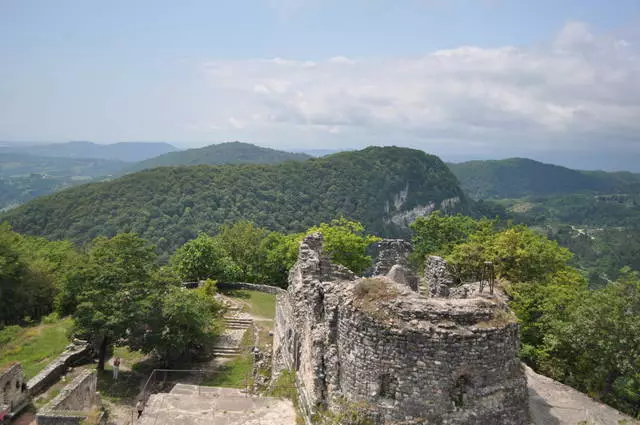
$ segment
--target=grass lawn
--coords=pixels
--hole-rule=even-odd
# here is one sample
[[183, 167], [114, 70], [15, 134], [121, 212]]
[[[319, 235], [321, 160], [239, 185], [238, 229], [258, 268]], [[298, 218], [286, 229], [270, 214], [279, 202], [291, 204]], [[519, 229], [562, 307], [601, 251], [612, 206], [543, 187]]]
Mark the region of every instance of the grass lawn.
[[252, 369], [253, 361], [251, 353], [244, 353], [238, 357], [237, 357], [225, 364], [220, 366], [214, 375], [206, 378], [201, 385], [210, 386], [240, 388], [244, 388], [248, 385], [252, 385]]
[[248, 312], [256, 316], [273, 319], [275, 316], [276, 295], [258, 291], [244, 290], [234, 290], [221, 291], [223, 294], [233, 298], [237, 298], [249, 304], [248, 308]]
[[253, 333], [251, 329], [247, 329], [244, 334], [240, 344], [242, 350], [242, 354], [228, 362], [222, 365], [218, 368], [213, 376], [208, 377], [203, 380], [202, 385], [209, 386], [227, 387], [236, 388], [243, 388], [252, 385], [253, 356], [249, 349], [253, 343]]
[[0, 367], [16, 361], [20, 362], [25, 370], [25, 374], [28, 379], [34, 376], [61, 353], [69, 343], [68, 335], [73, 323], [71, 317], [57, 320], [51, 320], [46, 323], [30, 327], [10, 326], [0, 330]]
[[142, 362], [148, 358], [147, 355], [139, 351], [133, 351], [126, 347], [121, 347], [119, 346], [114, 348], [113, 354], [112, 358], [120, 357], [121, 361], [121, 369], [135, 369], [136, 365]]

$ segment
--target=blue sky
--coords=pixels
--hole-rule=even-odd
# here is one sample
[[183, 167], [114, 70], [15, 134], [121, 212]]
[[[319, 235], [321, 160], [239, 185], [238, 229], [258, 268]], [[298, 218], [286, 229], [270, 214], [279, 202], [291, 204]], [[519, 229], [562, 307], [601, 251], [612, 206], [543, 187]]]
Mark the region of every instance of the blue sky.
[[636, 0], [341, 0], [293, 0], [165, 1], [0, 0], [0, 140], [27, 141], [91, 140], [101, 142], [136, 140], [170, 141], [188, 147], [239, 139], [281, 148], [340, 148], [379, 144], [408, 145], [443, 155], [522, 154], [533, 151], [596, 151], [606, 139], [607, 149], [640, 153], [638, 137], [640, 106], [640, 1]]

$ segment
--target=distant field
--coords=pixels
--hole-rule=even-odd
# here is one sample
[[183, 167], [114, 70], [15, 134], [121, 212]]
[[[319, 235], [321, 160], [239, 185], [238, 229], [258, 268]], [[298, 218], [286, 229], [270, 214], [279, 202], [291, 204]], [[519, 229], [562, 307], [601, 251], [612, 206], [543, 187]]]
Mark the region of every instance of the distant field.
[[71, 317], [59, 320], [55, 320], [50, 323], [43, 323], [39, 325], [30, 327], [10, 326], [0, 330], [0, 367], [15, 361], [20, 362], [25, 369], [25, 374], [27, 378], [33, 377], [64, 350], [69, 343], [68, 334], [73, 325]]

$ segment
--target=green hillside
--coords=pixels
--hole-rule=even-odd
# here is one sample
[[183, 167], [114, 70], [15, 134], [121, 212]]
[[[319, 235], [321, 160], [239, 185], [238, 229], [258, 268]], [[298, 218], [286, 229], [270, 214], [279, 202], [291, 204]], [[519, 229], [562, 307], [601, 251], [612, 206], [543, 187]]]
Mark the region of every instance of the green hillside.
[[202, 148], [171, 152], [133, 164], [125, 169], [126, 172], [133, 172], [163, 166], [194, 165], [250, 164], [274, 164], [292, 160], [305, 160], [312, 157], [301, 153], [291, 153], [257, 146], [252, 144], [237, 142], [230, 142], [213, 145], [210, 145]]
[[157, 168], [128, 175], [116, 180], [80, 186], [32, 201], [1, 216], [19, 232], [84, 243], [99, 235], [112, 236], [119, 232], [135, 232], [157, 244], [160, 252], [169, 253], [201, 231], [214, 232], [222, 224], [245, 218], [267, 228], [280, 231], [301, 231], [341, 215], [361, 221], [369, 231], [385, 235], [399, 234], [409, 221], [433, 208], [465, 212], [469, 211], [469, 205], [455, 177], [440, 159], [417, 150], [393, 147], [371, 147], [360, 151], [346, 152], [300, 162], [291, 161], [276, 165], [236, 165]]
[[519, 198], [533, 196], [547, 196], [582, 193], [626, 193], [632, 190], [636, 191], [640, 185], [640, 174], [624, 173], [590, 172], [574, 170], [563, 167], [520, 158], [501, 160], [472, 161], [456, 164], [447, 164], [459, 180], [464, 191], [470, 196], [475, 199]]

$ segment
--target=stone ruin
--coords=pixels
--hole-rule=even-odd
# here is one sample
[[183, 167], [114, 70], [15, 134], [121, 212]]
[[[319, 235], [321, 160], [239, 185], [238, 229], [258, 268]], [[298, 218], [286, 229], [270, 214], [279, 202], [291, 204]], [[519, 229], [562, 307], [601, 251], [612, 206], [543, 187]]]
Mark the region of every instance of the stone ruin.
[[0, 417], [5, 415], [10, 417], [23, 408], [29, 401], [29, 394], [24, 375], [24, 369], [20, 363], [12, 363], [4, 368], [0, 368]]
[[[285, 369], [295, 370], [301, 404], [311, 414], [320, 408], [337, 409], [350, 401], [366, 407], [366, 414], [378, 424], [483, 425], [529, 425], [526, 378], [517, 355], [519, 346], [518, 326], [503, 300], [483, 294], [465, 292], [467, 298], [439, 298], [445, 291], [422, 295], [407, 285], [406, 275], [396, 281], [388, 276], [393, 268], [388, 260], [396, 255], [388, 251], [376, 271], [387, 275], [370, 278], [358, 278], [346, 268], [331, 263], [323, 251], [323, 237], [316, 233], [306, 237], [300, 246], [298, 261], [290, 272], [288, 292], [278, 295], [273, 350], [274, 375]], [[403, 246], [399, 242], [388, 246]]]
[[377, 243], [378, 256], [373, 271], [373, 275], [378, 276], [386, 276], [395, 281], [409, 286], [413, 291], [418, 291], [419, 279], [409, 267], [408, 258], [412, 248], [410, 243], [401, 239], [385, 239]]
[[61, 391], [57, 396], [41, 409], [38, 412], [36, 417], [37, 425], [79, 425], [87, 423], [96, 424], [106, 424], [106, 416], [102, 408], [101, 398], [97, 390], [97, 376], [96, 371], [85, 370]]

